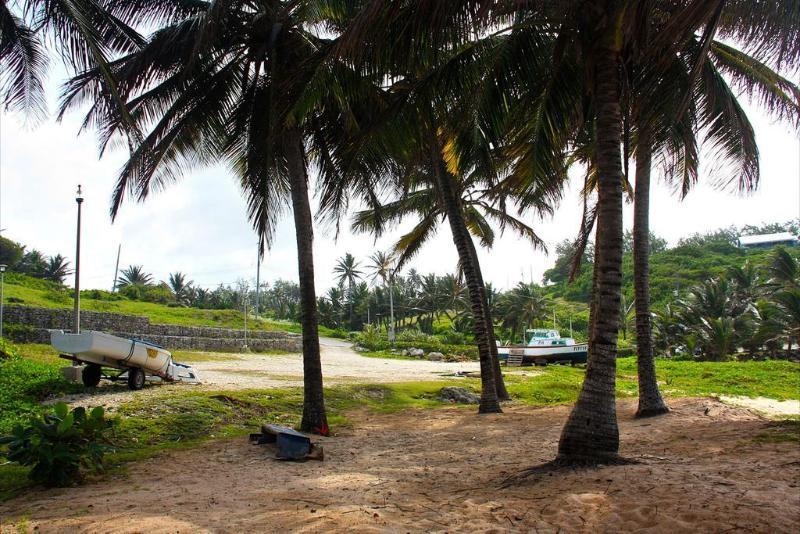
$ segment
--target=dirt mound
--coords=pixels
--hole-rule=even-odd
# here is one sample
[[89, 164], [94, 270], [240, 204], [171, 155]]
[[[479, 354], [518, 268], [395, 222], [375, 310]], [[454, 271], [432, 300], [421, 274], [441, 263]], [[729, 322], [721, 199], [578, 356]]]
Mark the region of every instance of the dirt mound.
[[129, 466], [129, 474], [72, 489], [35, 491], [0, 506], [1, 530], [13, 533], [19, 517], [43, 532], [204, 532], [357, 530], [364, 531], [572, 531], [605, 532], [643, 530], [650, 532], [792, 532], [800, 520], [800, 449], [789, 425], [778, 425], [745, 409], [727, 406], [710, 399], [670, 399], [671, 414], [646, 420], [634, 420], [635, 402], [620, 401], [619, 410], [623, 455], [638, 460], [638, 464], [566, 471], [529, 478], [521, 485], [500, 489], [503, 481], [529, 467], [552, 459], [569, 407], [543, 408], [509, 407], [503, 415], [476, 416], [472, 410], [452, 408], [384, 415], [361, 412], [352, 415], [354, 429], [340, 436], [323, 439], [326, 462], [299, 464], [274, 462], [270, 453], [241, 439], [212, 442], [196, 449], [174, 452]]

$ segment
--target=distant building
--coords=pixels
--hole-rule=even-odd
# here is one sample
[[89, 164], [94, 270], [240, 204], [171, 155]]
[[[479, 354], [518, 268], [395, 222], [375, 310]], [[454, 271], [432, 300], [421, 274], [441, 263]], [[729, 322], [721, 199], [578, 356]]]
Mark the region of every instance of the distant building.
[[800, 238], [788, 232], [783, 232], [779, 233], [754, 235], [743, 235], [738, 238], [738, 244], [739, 248], [748, 249], [761, 249], [770, 248], [779, 245], [792, 247], [800, 245]]

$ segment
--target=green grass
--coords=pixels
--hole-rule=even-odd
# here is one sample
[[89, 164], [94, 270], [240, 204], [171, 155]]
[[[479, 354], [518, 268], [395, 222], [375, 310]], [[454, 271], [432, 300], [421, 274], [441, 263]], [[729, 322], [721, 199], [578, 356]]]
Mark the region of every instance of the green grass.
[[[225, 328], [244, 328], [244, 317], [242, 312], [235, 310], [211, 310], [191, 308], [173, 307], [161, 304], [129, 300], [123, 297], [118, 300], [97, 299], [82, 295], [81, 306], [83, 310], [145, 316], [154, 324], [172, 324], [190, 326], [211, 326]], [[72, 308], [72, 296], [69, 290], [53, 283], [18, 274], [10, 274], [6, 276], [4, 290], [7, 303], [29, 306], [49, 308]], [[267, 319], [256, 319], [248, 317], [248, 327], [256, 330], [301, 332], [300, 325], [292, 322]], [[332, 330], [320, 328], [322, 335], [342, 335]]]
[[399, 353], [395, 353], [388, 350], [380, 350], [378, 351], [368, 351], [358, 352], [359, 355], [366, 357], [373, 358], [388, 359], [411, 360], [418, 360], [420, 359], [410, 356], [405, 356]]

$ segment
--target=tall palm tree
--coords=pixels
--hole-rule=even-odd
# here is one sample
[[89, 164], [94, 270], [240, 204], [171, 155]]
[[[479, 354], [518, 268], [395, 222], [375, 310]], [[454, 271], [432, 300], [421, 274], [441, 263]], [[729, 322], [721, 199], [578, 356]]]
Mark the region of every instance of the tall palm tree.
[[373, 280], [380, 279], [387, 291], [389, 300], [389, 308], [390, 316], [388, 326], [388, 338], [390, 342], [395, 342], [395, 328], [394, 301], [393, 297], [394, 289], [395, 264], [393, 255], [382, 251], [376, 251], [370, 258], [371, 263], [370, 266], [372, 273]]
[[117, 281], [117, 288], [122, 289], [129, 286], [134, 286], [144, 288], [151, 286], [153, 282], [153, 279], [151, 274], [145, 272], [143, 266], [139, 265], [132, 265], [127, 268], [122, 270], [120, 276]]
[[48, 258], [44, 273], [44, 278], [58, 283], [62, 285], [66, 277], [70, 274], [69, 263], [60, 253], [55, 256], [52, 256]]
[[[629, 121], [636, 124], [636, 184], [634, 210], [634, 285], [635, 289], [639, 395], [638, 416], [655, 415], [669, 411], [658, 389], [655, 373], [649, 293], [649, 201], [650, 179], [653, 155], [663, 154], [665, 174], [677, 181], [683, 198], [697, 179], [698, 151], [694, 132], [705, 131], [707, 145], [717, 148], [715, 157], [731, 162], [731, 178], [718, 179], [718, 183], [733, 182], [740, 191], [750, 191], [757, 186], [759, 177], [758, 156], [755, 134], [733, 90], [723, 77], [723, 73], [748, 96], [758, 98], [768, 112], [777, 118], [800, 124], [800, 88], [759, 61], [734, 47], [712, 40], [716, 25], [711, 25], [709, 31], [701, 37], [692, 37], [682, 55], [673, 56], [668, 76], [660, 76], [655, 83], [640, 80], [652, 74], [652, 69], [646, 64], [637, 66], [636, 61], [651, 61], [652, 57], [634, 58], [625, 68], [636, 73], [628, 100], [632, 102]], [[654, 89], [642, 91], [635, 90], [638, 83]]]
[[[359, 76], [350, 66], [326, 54], [333, 40], [314, 32], [323, 24], [333, 31], [347, 10], [327, 10], [321, 3], [272, 0], [249, 2], [193, 2], [134, 0], [111, 3], [113, 13], [132, 25], [145, 24], [160, 26], [140, 49], [113, 62], [112, 69], [135, 122], [147, 133], [141, 140], [132, 140], [133, 150], [120, 175], [113, 197], [112, 214], [117, 214], [127, 192], [140, 201], [180, 176], [192, 164], [227, 163], [239, 180], [247, 198], [248, 214], [259, 235], [262, 247], [270, 245], [277, 219], [285, 208], [292, 207], [297, 246], [304, 371], [304, 402], [301, 429], [327, 435], [328, 427], [324, 403], [314, 279], [312, 214], [309, 199], [308, 156], [313, 156], [322, 179], [331, 175], [332, 150], [375, 108], [368, 101], [371, 82]], [[67, 108], [93, 99], [101, 88], [99, 71], [93, 70], [74, 79], [65, 90], [62, 107]], [[86, 123], [99, 125], [101, 146], [105, 146], [120, 131], [121, 123], [117, 116], [92, 107]], [[361, 89], [362, 104], [342, 98]]]
[[534, 284], [521, 282], [517, 286], [502, 295], [498, 304], [500, 310], [502, 325], [510, 330], [512, 340], [517, 340], [517, 334], [522, 334], [524, 343], [525, 329], [534, 326], [536, 322], [547, 318], [552, 304], [539, 287]]
[[168, 284], [172, 291], [177, 302], [181, 304], [189, 304], [189, 298], [193, 288], [193, 281], [187, 281], [187, 276], [181, 272], [169, 273]]
[[361, 280], [363, 273], [359, 269], [359, 263], [350, 253], [346, 253], [344, 257], [340, 258], [334, 268], [334, 273], [337, 277], [340, 287], [347, 283], [347, 289], [349, 305], [349, 320], [352, 329], [353, 315], [354, 291], [357, 281]]
[[22, 0], [14, 10], [9, 2], [0, 2], [0, 101], [7, 110], [20, 111], [37, 120], [46, 116], [46, 102], [43, 83], [47, 72], [48, 59], [45, 53], [51, 42], [70, 73], [79, 74], [95, 68], [103, 82], [104, 90], [97, 93], [95, 105], [118, 117], [122, 128], [130, 135], [137, 136], [136, 128], [119, 94], [116, 81], [108, 63], [109, 55], [134, 51], [143, 44], [143, 39], [138, 33], [113, 14], [109, 8], [110, 0]]

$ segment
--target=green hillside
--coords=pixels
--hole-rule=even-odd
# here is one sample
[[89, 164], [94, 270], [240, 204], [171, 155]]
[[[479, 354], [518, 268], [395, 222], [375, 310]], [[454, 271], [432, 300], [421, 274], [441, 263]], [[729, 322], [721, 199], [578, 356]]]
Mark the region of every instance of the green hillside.
[[[98, 290], [86, 290], [81, 292], [81, 309], [90, 311], [107, 312], [145, 316], [153, 323], [174, 324], [192, 326], [209, 326], [225, 328], [244, 328], [244, 317], [242, 312], [235, 310], [219, 310], [201, 309], [130, 300], [120, 295]], [[6, 273], [4, 290], [6, 304], [51, 308], [71, 308], [73, 304], [72, 291], [56, 283], [16, 273]], [[248, 317], [248, 328], [263, 330], [272, 330], [300, 332], [300, 328], [297, 323]]]

